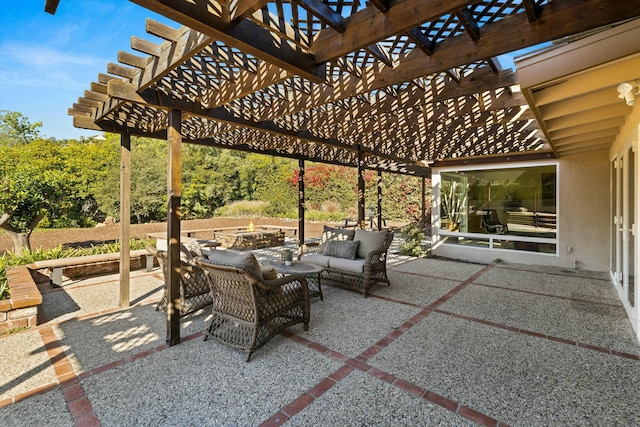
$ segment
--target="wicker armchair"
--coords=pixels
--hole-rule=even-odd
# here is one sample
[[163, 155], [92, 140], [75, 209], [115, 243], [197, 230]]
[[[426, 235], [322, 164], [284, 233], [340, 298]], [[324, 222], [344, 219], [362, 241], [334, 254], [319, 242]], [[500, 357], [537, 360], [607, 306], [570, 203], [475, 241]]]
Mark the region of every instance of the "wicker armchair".
[[306, 280], [300, 275], [292, 275], [273, 280], [262, 279], [244, 268], [213, 263], [203, 258], [197, 258], [196, 263], [206, 272], [214, 301], [212, 308], [213, 316], [205, 338], [213, 337], [233, 347], [248, 353], [246, 359], [247, 363], [256, 349], [260, 348], [283, 329], [295, 324], [303, 323], [304, 331], [308, 330], [310, 313], [309, 294]]
[[[192, 253], [187, 250], [184, 246], [181, 246], [180, 279], [180, 304], [179, 311], [181, 316], [184, 316], [212, 304], [212, 299], [207, 277], [203, 270], [198, 266], [193, 263]], [[168, 291], [167, 287], [168, 281], [168, 269], [167, 252], [148, 245], [147, 250], [153, 254], [158, 260], [159, 264], [162, 269], [165, 281], [165, 285], [161, 299], [156, 306], [156, 311], [162, 309], [166, 309]]]

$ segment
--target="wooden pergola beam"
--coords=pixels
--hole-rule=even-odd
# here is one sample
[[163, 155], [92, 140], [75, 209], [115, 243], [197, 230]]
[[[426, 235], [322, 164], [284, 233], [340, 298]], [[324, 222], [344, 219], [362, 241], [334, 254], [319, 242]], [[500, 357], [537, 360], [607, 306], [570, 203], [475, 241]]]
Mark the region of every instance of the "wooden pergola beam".
[[295, 50], [287, 43], [281, 43], [269, 31], [246, 19], [231, 25], [231, 21], [226, 21], [221, 17], [208, 10], [206, 2], [176, 2], [172, 0], [131, 0], [139, 5], [209, 36], [282, 68], [290, 72], [301, 76], [315, 82], [324, 83], [324, 66], [318, 66], [312, 55], [306, 52]]
[[344, 33], [346, 26], [346, 20], [341, 15], [337, 13], [321, 0], [292, 0], [313, 15], [317, 17], [319, 20], [339, 33]]

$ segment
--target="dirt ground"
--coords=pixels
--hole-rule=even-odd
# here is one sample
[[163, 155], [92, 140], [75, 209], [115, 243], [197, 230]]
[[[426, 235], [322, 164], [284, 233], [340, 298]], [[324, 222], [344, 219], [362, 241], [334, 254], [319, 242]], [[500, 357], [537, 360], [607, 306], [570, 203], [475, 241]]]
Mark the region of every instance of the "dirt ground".
[[[93, 228], [65, 229], [37, 229], [31, 236], [31, 249], [41, 248], [45, 249], [57, 247], [59, 245], [73, 247], [97, 245], [106, 242], [111, 242], [119, 239], [120, 228], [118, 224], [105, 226], [100, 226]], [[297, 220], [282, 220], [270, 218], [231, 218], [221, 217], [209, 219], [187, 220], [182, 221], [181, 231], [200, 229], [206, 229], [224, 227], [241, 227], [248, 226], [251, 221], [256, 225], [277, 225], [297, 227]], [[147, 233], [166, 231], [166, 222], [138, 224], [131, 224], [131, 237], [145, 238]], [[320, 237], [324, 223], [307, 223], [305, 225], [305, 238]], [[13, 243], [10, 237], [5, 233], [0, 232], [0, 254], [13, 249]], [[200, 233], [195, 237], [202, 238], [212, 238], [206, 233]]]

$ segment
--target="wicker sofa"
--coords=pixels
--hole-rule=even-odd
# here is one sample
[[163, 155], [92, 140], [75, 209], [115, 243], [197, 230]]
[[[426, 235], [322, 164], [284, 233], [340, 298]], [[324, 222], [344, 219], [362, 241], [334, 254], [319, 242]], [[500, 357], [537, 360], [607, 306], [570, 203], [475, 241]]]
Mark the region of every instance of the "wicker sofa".
[[319, 265], [324, 268], [321, 274], [321, 279], [343, 287], [359, 290], [365, 298], [374, 283], [384, 283], [390, 285], [387, 275], [386, 268], [387, 252], [395, 234], [392, 230], [374, 231], [358, 229], [354, 230], [341, 229], [325, 226], [319, 245], [306, 245], [306, 253], [302, 255], [301, 260]]

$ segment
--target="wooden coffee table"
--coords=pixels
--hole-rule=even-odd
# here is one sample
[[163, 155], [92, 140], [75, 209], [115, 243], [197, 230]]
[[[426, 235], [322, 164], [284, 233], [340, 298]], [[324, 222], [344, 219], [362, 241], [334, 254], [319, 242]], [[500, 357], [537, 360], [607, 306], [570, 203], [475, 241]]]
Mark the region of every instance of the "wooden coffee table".
[[300, 274], [304, 276], [307, 281], [309, 290], [309, 298], [318, 297], [323, 301], [323, 296], [320, 281], [320, 273], [322, 272], [323, 268], [315, 264], [302, 261], [292, 261], [292, 265], [287, 266], [282, 261], [276, 260], [272, 260], [268, 262], [274, 269], [278, 275], [282, 276], [294, 274]]

